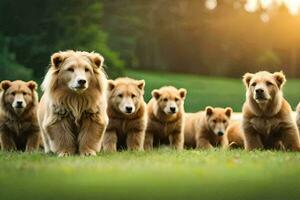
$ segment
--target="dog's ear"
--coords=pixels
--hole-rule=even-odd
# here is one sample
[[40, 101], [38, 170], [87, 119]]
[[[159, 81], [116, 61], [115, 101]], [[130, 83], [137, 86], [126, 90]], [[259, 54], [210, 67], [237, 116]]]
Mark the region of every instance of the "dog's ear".
[[113, 80], [108, 80], [108, 87], [109, 91], [111, 91], [115, 88], [115, 84]]
[[157, 100], [160, 98], [161, 94], [159, 91], [160, 90], [155, 89], [151, 92], [152, 96], [153, 97]]
[[254, 74], [250, 73], [245, 73], [243, 77], [243, 81], [245, 86], [248, 88], [249, 86], [249, 84], [251, 80], [252, 79]]
[[36, 90], [38, 86], [36, 82], [31, 80], [32, 81], [28, 81], [27, 84], [28, 88], [30, 88], [32, 90]]
[[205, 111], [207, 116], [211, 116], [213, 113], [213, 108], [211, 106], [207, 106], [205, 109]]
[[138, 80], [137, 83], [137, 85], [140, 90], [144, 90], [145, 85], [145, 81], [143, 80]]
[[228, 107], [225, 108], [225, 113], [228, 118], [230, 118], [233, 111], [232, 112], [232, 108]]
[[179, 91], [180, 97], [183, 99], [185, 99], [187, 92], [187, 90], [183, 88], [180, 88]]
[[285, 84], [286, 80], [284, 73], [281, 71], [279, 72], [277, 72], [273, 73], [273, 75], [279, 88], [283, 88], [281, 87]]
[[51, 65], [55, 67], [55, 68], [59, 68], [60, 66], [66, 58], [65, 54], [62, 52], [58, 52], [54, 53], [51, 57]]
[[104, 57], [99, 54], [99, 53], [98, 53], [93, 52], [89, 53], [89, 56], [92, 62], [99, 68], [103, 66], [104, 61]]
[[8, 80], [5, 80], [0, 83], [2, 91], [3, 90], [7, 90], [12, 84], [12, 82]]

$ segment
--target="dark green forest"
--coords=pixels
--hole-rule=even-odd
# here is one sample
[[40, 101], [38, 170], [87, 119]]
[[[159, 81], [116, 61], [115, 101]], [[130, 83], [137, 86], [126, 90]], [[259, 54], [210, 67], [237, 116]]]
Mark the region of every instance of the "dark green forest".
[[101, 0], [69, 0], [65, 1], [57, 0], [0, 0], [0, 7], [0, 79], [32, 79], [41, 80], [47, 68], [51, 54], [57, 51], [71, 49], [100, 52], [105, 58], [106, 71], [112, 76], [120, 75], [127, 69], [160, 70], [208, 75], [215, 75], [239, 77], [246, 71], [254, 72], [263, 69], [273, 71], [282, 69], [291, 77], [300, 77], [299, 66], [300, 36], [299, 31], [300, 17], [291, 15], [282, 7], [277, 13], [272, 15], [270, 22], [264, 24], [260, 19], [261, 11], [254, 13], [248, 13], [241, 9], [235, 9], [232, 5], [235, 0], [219, 1], [218, 9], [212, 10], [205, 9], [204, 1], [192, 0]]

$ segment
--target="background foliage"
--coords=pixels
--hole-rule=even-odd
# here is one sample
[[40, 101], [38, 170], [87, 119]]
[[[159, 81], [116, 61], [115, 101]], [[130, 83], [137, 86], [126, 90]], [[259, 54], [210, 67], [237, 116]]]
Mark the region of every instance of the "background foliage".
[[[235, 9], [233, 5], [235, 1], [231, 0], [218, 1], [218, 8], [214, 10], [206, 10], [204, 1], [191, 0], [187, 1], [177, 0], [154, 0], [150, 1], [130, 0], [70, 0], [66, 1], [54, 0], [32, 0], [22, 1], [0, 0], [0, 37], [6, 41], [5, 48], [1, 46], [1, 68], [13, 67], [22, 71], [23, 67], [30, 68], [33, 72], [20, 73], [26, 77], [35, 76], [31, 78], [41, 79], [49, 62], [49, 58], [52, 53], [59, 50], [75, 49], [100, 52], [105, 56], [109, 74], [115, 76], [122, 74], [125, 68], [153, 70], [162, 70], [179, 72], [240, 77], [246, 71], [254, 71], [265, 69], [273, 71], [282, 69], [290, 76], [300, 76], [299, 63], [300, 35], [297, 28], [300, 24], [300, 17], [291, 15], [282, 7], [267, 24], [260, 20], [260, 12], [254, 13], [248, 13], [241, 9]], [[3, 71], [2, 76], [14, 78], [7, 72]], [[8, 64], [6, 59], [19, 65]], [[24, 78], [16, 73], [15, 77]]]

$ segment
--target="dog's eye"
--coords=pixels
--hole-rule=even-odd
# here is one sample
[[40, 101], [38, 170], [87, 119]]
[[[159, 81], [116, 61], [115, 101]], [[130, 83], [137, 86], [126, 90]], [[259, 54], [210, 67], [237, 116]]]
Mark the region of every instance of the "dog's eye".
[[271, 86], [274, 85], [270, 82], [268, 81], [266, 82], [267, 86]]
[[256, 86], [256, 82], [254, 82], [254, 84], [253, 82], [251, 86], [255, 87]]
[[223, 123], [226, 123], [226, 120], [223, 120]]
[[28, 94], [25, 92], [23, 92], [24, 97], [26, 95]]
[[169, 100], [166, 98], [164, 98], [163, 101], [166, 102]]
[[11, 95], [15, 96], [17, 94], [14, 92], [12, 92]]
[[121, 94], [119, 94], [118, 97], [122, 98], [124, 96]]
[[176, 103], [178, 100], [179, 102], [179, 98], [175, 98]]
[[71, 72], [74, 72], [74, 70], [75, 69], [71, 68], [66, 69]]
[[213, 123], [217, 123], [217, 120], [213, 120]]
[[133, 94], [132, 93], [131, 97], [134, 98], [137, 96]]
[[85, 68], [85, 72], [89, 72], [89, 69], [87, 68]]

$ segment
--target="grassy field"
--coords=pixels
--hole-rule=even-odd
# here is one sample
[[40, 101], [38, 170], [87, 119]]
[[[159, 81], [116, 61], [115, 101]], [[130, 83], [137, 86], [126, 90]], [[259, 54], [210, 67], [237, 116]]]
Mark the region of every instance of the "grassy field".
[[[133, 71], [129, 71], [124, 75], [131, 77], [139, 79], [146, 79], [146, 88], [145, 99], [149, 100], [151, 95], [151, 91], [156, 88], [166, 85], [173, 85], [179, 88], [180, 87], [186, 88], [188, 91], [185, 107], [187, 112], [192, 112], [197, 111], [203, 109], [208, 105], [215, 106], [219, 106], [223, 107], [228, 106], [232, 107], [236, 111], [240, 111], [245, 98], [245, 88], [242, 82], [242, 78], [238, 79], [227, 78], [213, 77], [208, 77], [193, 75], [177, 74], [173, 74], [161, 72], [149, 72]], [[284, 87], [284, 94], [287, 99], [291, 104], [294, 109], [300, 100], [300, 95], [299, 91], [300, 85], [300, 80], [294, 79], [289, 79]]]
[[[193, 150], [178, 152], [165, 148], [150, 152], [135, 152], [101, 153], [96, 157], [78, 157], [60, 158], [38, 152], [32, 154], [24, 153], [10, 153], [0, 152], [0, 199], [6, 200], [15, 199], [29, 200], [34, 199], [74, 199], [135, 199], [139, 200], [166, 199], [241, 199], [245, 200], [256, 199], [276, 199], [280, 200], [299, 199], [300, 195], [300, 153], [263, 151], [247, 152], [239, 150], [231, 151], [214, 150], [210, 151], [199, 151]], [[232, 106], [236, 111], [240, 110], [244, 97], [244, 89], [241, 80], [220, 78], [211, 78], [189, 75], [178, 75], [159, 73], [130, 71], [125, 75], [136, 78], [142, 78], [146, 80], [146, 99], [148, 100], [152, 89], [168, 84], [188, 88], [188, 95], [186, 105], [186, 111], [195, 111], [203, 108], [207, 105], [220, 106]], [[294, 107], [299, 99], [300, 80], [289, 80], [285, 89], [286, 95]]]
[[272, 152], [258, 152], [230, 151], [224, 152], [220, 150], [204, 151], [197, 151], [193, 150], [178, 152], [164, 148], [151, 152], [122, 152], [110, 154], [101, 154], [97, 157], [84, 158], [80, 157], [58, 158], [54, 156], [46, 156], [41, 153], [28, 154], [8, 153], [0, 153], [0, 199], [6, 200], [11, 199], [96, 199], [184, 199], [278, 199], [299, 199], [300, 193], [299, 187], [300, 183], [300, 154], [294, 153]]

